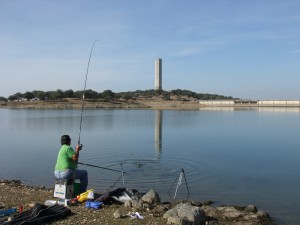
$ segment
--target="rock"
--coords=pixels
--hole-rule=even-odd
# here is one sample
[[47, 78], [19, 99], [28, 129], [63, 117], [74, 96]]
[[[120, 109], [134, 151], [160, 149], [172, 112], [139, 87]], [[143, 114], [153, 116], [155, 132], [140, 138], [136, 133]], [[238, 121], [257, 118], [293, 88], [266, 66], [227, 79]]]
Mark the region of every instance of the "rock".
[[234, 220], [238, 218], [243, 216], [243, 212], [236, 209], [237, 208], [231, 207], [217, 207], [217, 209], [225, 218], [230, 220]]
[[132, 202], [129, 200], [125, 202], [124, 205], [126, 208], [131, 208], [132, 206]]
[[121, 217], [121, 215], [119, 211], [120, 210], [116, 210], [113, 215], [115, 216], [113, 217], [117, 219]]
[[176, 224], [181, 225], [181, 219], [177, 216], [171, 216], [173, 217], [169, 217], [167, 220], [167, 224]]
[[202, 202], [196, 201], [192, 201], [191, 204], [193, 206], [201, 207], [203, 204]]
[[210, 205], [214, 203], [213, 201], [209, 200], [205, 201], [204, 200], [203, 205]]
[[160, 199], [158, 194], [152, 189], [150, 190], [149, 190], [146, 194], [142, 196], [142, 201], [147, 203], [149, 204], [160, 203]]
[[165, 213], [168, 209], [168, 208], [162, 205], [160, 205], [151, 210], [151, 212], [159, 214]]
[[246, 207], [242, 207], [224, 206], [220, 207], [202, 206], [201, 208], [204, 212], [206, 216], [207, 221], [209, 225], [214, 224], [222, 224], [227, 225], [231, 224], [238, 225], [253, 225], [262, 224], [269, 225], [273, 224], [271, 219], [266, 212], [258, 211], [257, 210], [256, 206], [252, 205], [250, 205]]
[[194, 225], [199, 225], [204, 223], [205, 221], [205, 216], [203, 212], [200, 208], [186, 203], [184, 204], [182, 203], [171, 209], [166, 212], [163, 217], [164, 218], [168, 220], [168, 224], [172, 224], [181, 225], [185, 224]]
[[216, 208], [211, 206], [202, 206], [201, 208], [205, 213], [206, 216], [212, 218], [217, 218], [218, 216], [218, 212]]
[[28, 205], [30, 208], [34, 208], [35, 204], [36, 203], [31, 203]]
[[257, 209], [255, 205], [249, 205], [243, 210], [246, 212], [253, 212], [253, 213], [257, 212]]
[[143, 207], [143, 203], [141, 199], [137, 200], [133, 200], [131, 201], [132, 205], [132, 207], [138, 209], [142, 209]]
[[258, 211], [257, 214], [259, 218], [260, 216], [260, 218], [269, 220], [270, 218], [269, 214], [265, 212], [261, 211]]

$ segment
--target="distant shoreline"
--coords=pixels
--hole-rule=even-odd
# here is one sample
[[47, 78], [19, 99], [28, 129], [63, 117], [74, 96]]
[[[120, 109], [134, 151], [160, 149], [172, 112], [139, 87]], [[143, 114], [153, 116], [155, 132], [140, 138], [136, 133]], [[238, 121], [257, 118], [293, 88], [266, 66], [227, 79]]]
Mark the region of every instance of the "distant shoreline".
[[[104, 109], [143, 109], [174, 110], [188, 110], [211, 109], [211, 108], [218, 109], [223, 109], [230, 108], [228, 109], [259, 108], [293, 108], [300, 109], [300, 105], [276, 104], [268, 104], [262, 105], [247, 103], [231, 104], [219, 103], [223, 101], [197, 101], [194, 99], [186, 99], [180, 100], [176, 99], [172, 100], [166, 100], [159, 98], [155, 98], [145, 99], [139, 98], [141, 99], [129, 100], [111, 100], [107, 101], [103, 100], [93, 100], [87, 99], [84, 103], [84, 109], [93, 109], [97, 110]], [[4, 102], [0, 102], [0, 108], [19, 109], [48, 109], [77, 110], [82, 108], [82, 100], [73, 98], [64, 98], [66, 99], [54, 100], [50, 100], [44, 101], [40, 100], [32, 101], [22, 101]]]
[[[175, 109], [179, 110], [190, 109], [198, 109], [201, 107], [197, 101], [177, 100], [165, 100], [158, 98], [153, 99], [148, 99], [126, 100], [111, 100], [107, 101], [99, 100], [85, 100], [84, 105], [84, 109]], [[77, 110], [82, 108], [82, 100], [78, 99], [62, 99], [55, 101], [44, 101], [40, 100], [36, 101], [30, 101], [8, 102], [4, 102], [0, 103], [0, 108], [23, 109], [72, 109]]]

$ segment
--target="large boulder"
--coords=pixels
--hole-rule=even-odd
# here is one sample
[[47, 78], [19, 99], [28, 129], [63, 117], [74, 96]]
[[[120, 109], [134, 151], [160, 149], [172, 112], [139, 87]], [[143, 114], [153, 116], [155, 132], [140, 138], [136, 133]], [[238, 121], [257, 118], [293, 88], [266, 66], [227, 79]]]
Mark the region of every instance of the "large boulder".
[[147, 203], [151, 205], [155, 203], [160, 203], [160, 198], [158, 194], [152, 189], [150, 190], [146, 193], [146, 194], [142, 196], [142, 201]]
[[198, 207], [185, 203], [182, 203], [169, 210], [164, 214], [163, 218], [167, 219], [167, 224], [184, 225], [184, 224], [195, 225], [200, 225], [204, 223], [205, 221], [205, 216], [203, 211]]
[[274, 224], [268, 214], [262, 211], [257, 210], [256, 206], [252, 205], [249, 205], [245, 207], [237, 206], [222, 206], [216, 207], [206, 206], [202, 206], [201, 208], [207, 217], [207, 221], [208, 220], [207, 224], [212, 225], [218, 224], [227, 225], [256, 225], [261, 224], [268, 225], [272, 225]]

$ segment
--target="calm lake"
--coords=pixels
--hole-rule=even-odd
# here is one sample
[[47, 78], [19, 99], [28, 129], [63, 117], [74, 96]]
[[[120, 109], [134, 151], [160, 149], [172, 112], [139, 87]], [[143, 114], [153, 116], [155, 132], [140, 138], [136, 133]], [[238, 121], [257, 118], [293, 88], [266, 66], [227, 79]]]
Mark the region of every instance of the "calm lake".
[[[84, 146], [80, 156], [80, 162], [117, 170], [124, 170], [124, 180], [120, 173], [102, 169], [79, 165], [80, 169], [87, 169], [89, 173], [89, 187], [101, 192], [125, 186], [145, 192], [152, 188], [156, 190], [163, 201], [171, 201], [176, 194], [176, 199], [191, 199], [200, 201], [211, 200], [217, 205], [223, 204], [256, 205], [259, 209], [267, 212], [280, 224], [300, 224], [300, 137], [300, 115], [299, 108], [261, 108], [243, 109], [224, 108], [194, 111], [154, 110], [84, 110], [81, 137], [81, 142]], [[76, 145], [79, 136], [80, 110], [22, 110], [0, 109], [1, 135], [0, 179], [19, 179], [30, 185], [44, 185], [51, 188], [54, 184], [53, 170], [60, 145], [60, 135], [69, 134], [72, 139], [72, 146]], [[185, 176], [179, 176], [182, 169]]]

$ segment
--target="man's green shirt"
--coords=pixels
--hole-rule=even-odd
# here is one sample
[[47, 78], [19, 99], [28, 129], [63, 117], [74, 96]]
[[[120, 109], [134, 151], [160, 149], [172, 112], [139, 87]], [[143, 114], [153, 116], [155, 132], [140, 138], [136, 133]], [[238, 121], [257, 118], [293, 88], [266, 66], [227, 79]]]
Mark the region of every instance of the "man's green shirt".
[[55, 168], [55, 170], [62, 171], [68, 169], [74, 169], [76, 168], [76, 164], [74, 160], [72, 158], [76, 153], [71, 146], [66, 145], [62, 145], [60, 150], [58, 154], [57, 161]]

